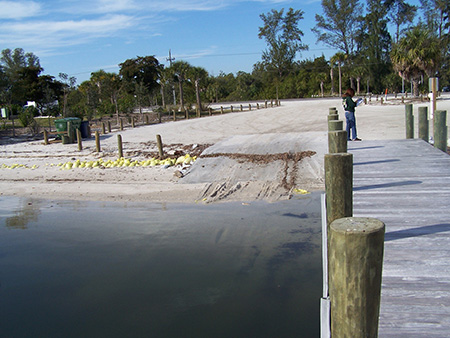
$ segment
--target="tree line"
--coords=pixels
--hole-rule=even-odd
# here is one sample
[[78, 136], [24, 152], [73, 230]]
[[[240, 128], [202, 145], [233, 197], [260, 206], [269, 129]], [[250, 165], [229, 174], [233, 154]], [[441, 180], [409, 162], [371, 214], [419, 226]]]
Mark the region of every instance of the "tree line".
[[339, 95], [348, 87], [354, 88], [357, 93], [382, 93], [386, 88], [391, 92], [402, 92], [411, 84], [414, 95], [428, 91], [427, 77], [439, 76], [441, 85], [450, 85], [449, 55], [450, 35], [450, 2], [446, 0], [420, 0], [420, 6], [409, 5], [405, 0], [366, 0], [365, 4], [358, 0], [322, 0], [323, 15], [315, 15], [316, 24], [312, 29], [318, 41], [338, 51], [328, 60], [323, 55], [314, 59], [296, 60], [301, 53], [309, 47], [302, 42], [304, 34], [300, 28], [304, 12], [292, 8], [272, 11], [260, 15], [262, 22], [258, 37], [265, 40], [268, 49], [263, 51], [261, 60], [254, 65], [252, 72], [222, 73], [214, 77], [201, 67], [196, 67], [183, 60], [172, 62], [166, 67], [153, 56], [144, 56], [126, 60], [120, 64], [118, 73], [101, 70], [91, 73], [90, 79], [76, 86], [76, 78], [61, 73], [56, 77], [43, 74], [38, 57], [21, 49], [3, 49], [0, 58], [0, 106], [8, 106], [13, 113], [19, 111], [27, 101], [35, 101], [37, 105], [36, 114], [75, 116], [90, 119], [97, 115], [127, 113], [149, 106], [159, 106], [161, 110], [174, 109], [183, 109], [194, 106], [203, 109], [211, 102]]

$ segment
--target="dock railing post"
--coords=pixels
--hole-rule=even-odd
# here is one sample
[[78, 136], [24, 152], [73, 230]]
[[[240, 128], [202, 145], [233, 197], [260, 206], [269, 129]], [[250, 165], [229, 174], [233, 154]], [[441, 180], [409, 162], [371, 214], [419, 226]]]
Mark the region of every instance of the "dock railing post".
[[329, 120], [328, 123], [328, 131], [334, 131], [343, 130], [343, 121], [341, 120]]
[[447, 127], [446, 123], [447, 111], [441, 110], [436, 110], [434, 114], [434, 147], [439, 149], [442, 151], [446, 152], [447, 150], [447, 139], [448, 135]]
[[419, 107], [418, 110], [419, 117], [418, 118], [419, 125], [418, 128], [418, 133], [419, 138], [427, 142], [429, 141], [429, 128], [428, 111], [428, 107]]
[[330, 154], [337, 153], [346, 153], [347, 151], [347, 131], [341, 130], [336, 130], [332, 131], [328, 131], [328, 151]]
[[378, 327], [380, 307], [382, 271], [385, 226], [383, 222], [372, 218], [356, 218], [350, 217], [334, 220], [329, 227], [329, 282], [331, 329], [331, 337], [378, 337]]
[[413, 139], [414, 137], [414, 124], [413, 109], [413, 105], [411, 104], [406, 104], [405, 107], [405, 113], [406, 133], [406, 138], [409, 139]]
[[325, 170], [325, 185], [326, 195], [327, 217], [327, 225], [331, 224], [334, 220], [345, 217], [351, 217], [353, 213], [353, 155], [350, 153], [334, 153], [332, 154], [326, 154], [324, 162]]

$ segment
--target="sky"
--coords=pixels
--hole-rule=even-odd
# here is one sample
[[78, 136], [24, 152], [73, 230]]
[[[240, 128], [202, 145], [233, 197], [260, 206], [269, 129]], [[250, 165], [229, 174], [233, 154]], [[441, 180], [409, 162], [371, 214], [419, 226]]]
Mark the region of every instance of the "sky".
[[279, 10], [283, 8], [287, 11], [290, 7], [304, 11], [304, 19], [300, 21], [300, 27], [304, 34], [302, 40], [310, 49], [299, 54], [296, 59], [313, 59], [324, 54], [327, 59], [337, 51], [325, 45], [316, 43], [316, 35], [310, 31], [315, 25], [315, 14], [323, 14], [320, 0], [162, 0], [22, 0], [0, 1], [0, 50], [20, 48], [39, 57], [40, 63], [45, 70], [41, 73], [58, 77], [58, 73], [65, 73], [76, 78], [78, 84], [90, 78], [91, 73], [102, 69], [108, 72], [118, 72], [120, 63], [135, 57], [153, 55], [165, 66], [169, 66], [167, 59], [171, 50], [172, 57], [206, 69], [211, 75], [216, 76], [221, 72], [228, 73], [235, 73], [239, 71], [251, 72], [254, 64], [261, 60], [262, 51], [266, 49], [266, 42], [258, 37], [259, 27], [263, 25], [259, 14], [266, 14], [273, 9]]

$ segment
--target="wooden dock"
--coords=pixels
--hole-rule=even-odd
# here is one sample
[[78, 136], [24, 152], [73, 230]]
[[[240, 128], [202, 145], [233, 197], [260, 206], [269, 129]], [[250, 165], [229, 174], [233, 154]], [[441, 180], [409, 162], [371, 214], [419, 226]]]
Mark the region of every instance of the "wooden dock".
[[374, 217], [386, 223], [385, 247], [379, 332], [379, 337], [450, 337], [450, 156], [421, 140], [408, 140], [349, 142], [349, 152], [354, 155], [354, 206], [353, 213], [355, 217]]

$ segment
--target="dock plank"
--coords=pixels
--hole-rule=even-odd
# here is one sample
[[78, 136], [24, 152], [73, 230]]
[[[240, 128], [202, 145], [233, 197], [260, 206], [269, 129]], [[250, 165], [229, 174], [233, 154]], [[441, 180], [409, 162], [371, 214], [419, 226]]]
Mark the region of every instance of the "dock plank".
[[421, 140], [386, 140], [376, 141], [350, 142], [348, 151], [354, 155], [354, 180], [353, 213], [355, 217], [374, 217], [386, 223], [385, 249], [379, 331], [379, 337], [443, 337], [450, 336], [450, 213], [450, 156]]

